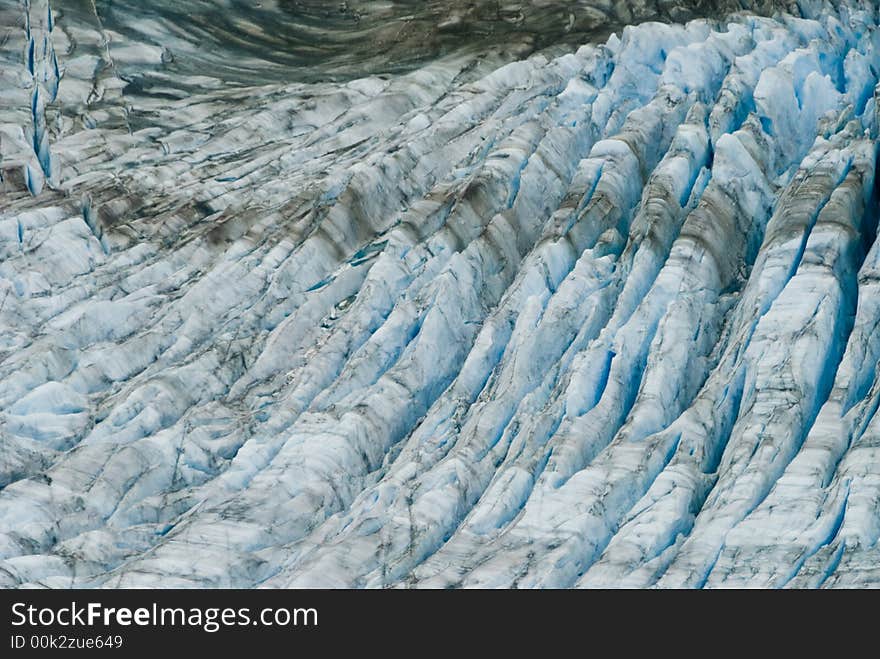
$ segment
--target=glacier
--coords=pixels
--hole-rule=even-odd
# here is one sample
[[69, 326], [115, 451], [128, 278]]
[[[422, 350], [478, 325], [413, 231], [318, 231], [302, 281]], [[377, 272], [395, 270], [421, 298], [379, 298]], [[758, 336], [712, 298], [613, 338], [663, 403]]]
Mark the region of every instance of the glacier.
[[[547, 13], [498, 16], [520, 30], [475, 48], [452, 48], [445, 40], [470, 19], [456, 2], [409, 19], [408, 52], [374, 46], [396, 24], [370, 2], [351, 2], [326, 21], [329, 50], [310, 57], [278, 51], [279, 36], [251, 15], [198, 25], [211, 2], [193, 2], [193, 18], [123, 2], [0, 0], [0, 587], [475, 588], [847, 588], [880, 586], [880, 254], [876, 181], [880, 55], [880, 6], [867, 0], [713, 4], [699, 17], [669, 3], [549, 2]], [[322, 29], [319, 12], [296, 27], [297, 40]], [[547, 43], [547, 15], [574, 46]], [[332, 21], [355, 20], [361, 31], [352, 36]], [[261, 3], [282, 29], [276, 3]]]

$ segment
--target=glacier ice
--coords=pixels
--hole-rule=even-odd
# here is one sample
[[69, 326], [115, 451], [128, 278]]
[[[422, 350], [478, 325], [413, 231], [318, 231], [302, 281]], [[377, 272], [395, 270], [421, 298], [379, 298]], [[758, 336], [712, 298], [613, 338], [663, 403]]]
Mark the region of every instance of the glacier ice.
[[[799, 1], [765, 17], [720, 3], [716, 17], [647, 22], [578, 5], [572, 24], [591, 31], [604, 21], [633, 23], [576, 49], [439, 53], [389, 73], [340, 75], [354, 66], [341, 50], [327, 55], [337, 76], [292, 80], [258, 37], [241, 59], [212, 63], [198, 59], [184, 29], [125, 1], [108, 16], [41, 0], [0, 2], [0, 151], [0, 587], [855, 587], [880, 585], [880, 377], [880, 273], [876, 186], [880, 9], [869, 1]], [[138, 19], [123, 32], [125, 11]]]

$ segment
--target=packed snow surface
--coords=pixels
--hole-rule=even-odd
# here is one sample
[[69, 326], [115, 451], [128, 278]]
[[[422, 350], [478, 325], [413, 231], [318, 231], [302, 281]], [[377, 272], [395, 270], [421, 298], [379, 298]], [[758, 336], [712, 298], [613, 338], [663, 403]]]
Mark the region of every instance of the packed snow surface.
[[0, 585], [6, 587], [880, 587], [880, 248], [875, 241], [880, 19], [876, 2], [799, 2], [768, 18], [741, 12], [682, 23], [644, 22], [571, 52], [517, 57], [457, 50], [390, 74], [299, 82], [276, 61], [265, 79], [253, 55], [192, 69], [187, 26], [142, 17], [126, 34], [103, 21], [95, 3], [0, 0]]

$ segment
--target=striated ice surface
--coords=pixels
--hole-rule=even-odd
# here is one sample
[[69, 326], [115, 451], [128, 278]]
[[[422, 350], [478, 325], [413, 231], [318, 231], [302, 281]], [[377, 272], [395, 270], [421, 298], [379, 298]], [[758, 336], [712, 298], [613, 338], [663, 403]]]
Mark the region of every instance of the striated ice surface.
[[[880, 16], [873, 1], [791, 2], [769, 18], [743, 12], [676, 23], [642, 22], [570, 52], [443, 51], [397, 72], [308, 80], [254, 55], [195, 57], [197, 40], [219, 38], [144, 10], [127, 30], [120, 4], [0, 1], [0, 587], [880, 587], [880, 270], [876, 193]], [[576, 21], [627, 20], [611, 3], [570, 6]]]

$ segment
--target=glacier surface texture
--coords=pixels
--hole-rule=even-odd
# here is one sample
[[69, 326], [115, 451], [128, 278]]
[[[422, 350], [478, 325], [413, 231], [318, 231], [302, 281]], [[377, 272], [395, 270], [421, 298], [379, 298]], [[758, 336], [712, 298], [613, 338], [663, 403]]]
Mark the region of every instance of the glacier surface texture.
[[702, 3], [703, 14], [665, 2], [474, 3], [308, 3], [299, 15], [286, 2], [85, 0], [0, 0], [0, 587], [880, 587], [880, 246], [877, 242], [878, 4], [870, 2]]

